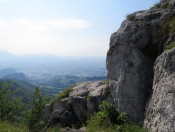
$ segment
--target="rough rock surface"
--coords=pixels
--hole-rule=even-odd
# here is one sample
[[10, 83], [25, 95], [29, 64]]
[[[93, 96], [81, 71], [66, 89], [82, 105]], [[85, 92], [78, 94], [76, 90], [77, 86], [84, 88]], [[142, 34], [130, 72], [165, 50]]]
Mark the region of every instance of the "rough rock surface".
[[161, 4], [167, 3], [174, 4], [175, 4], [175, 0], [161, 0]]
[[78, 84], [72, 88], [72, 90], [66, 98], [62, 99], [59, 101], [55, 101], [54, 103], [46, 105], [45, 110], [44, 108], [45, 118], [48, 125], [46, 126], [48, 127], [57, 123], [61, 124], [63, 127], [67, 126], [71, 127], [74, 123], [83, 124], [85, 123], [87, 118], [91, 116], [93, 113], [98, 111], [98, 107], [100, 103], [104, 100], [110, 100], [111, 97], [110, 94], [109, 86], [108, 86], [107, 82], [103, 81], [99, 81], [95, 82], [87, 82]]
[[154, 70], [154, 76], [153, 89], [153, 93], [148, 106], [146, 113], [146, 118], [144, 122], [144, 125], [153, 132], [174, 132], [175, 130], [175, 49], [171, 49], [173, 50], [167, 51], [158, 57], [155, 63]]
[[[142, 123], [144, 119], [144, 115], [146, 102], [150, 93], [152, 89], [153, 71], [153, 65], [156, 58], [159, 55], [163, 52], [164, 44], [171, 33], [169, 30], [166, 30], [172, 26], [167, 22], [174, 20], [175, 10], [172, 5], [173, 0], [169, 0], [163, 1], [163, 0], [159, 3], [163, 5], [158, 8], [152, 8], [148, 10], [135, 12], [135, 13], [128, 15], [127, 20], [124, 21], [118, 31], [112, 34], [110, 41], [110, 47], [107, 54], [107, 62], [108, 78], [110, 81], [110, 90], [115, 102], [119, 109], [119, 111], [123, 111], [128, 113], [131, 118], [136, 121]], [[166, 5], [167, 1], [171, 4]]]

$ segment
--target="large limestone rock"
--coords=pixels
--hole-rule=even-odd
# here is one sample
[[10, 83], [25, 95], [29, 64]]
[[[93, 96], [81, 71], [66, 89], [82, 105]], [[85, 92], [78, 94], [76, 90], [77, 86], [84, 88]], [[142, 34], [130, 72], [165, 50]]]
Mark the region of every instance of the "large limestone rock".
[[110, 43], [110, 47], [107, 54], [107, 62], [108, 78], [110, 81], [110, 90], [113, 98], [120, 111], [128, 113], [131, 118], [135, 121], [142, 123], [144, 119], [145, 106], [150, 93], [152, 89], [153, 71], [153, 65], [156, 58], [159, 55], [163, 52], [164, 44], [167, 39], [172, 32], [166, 29], [171, 28], [172, 24], [167, 22], [174, 20], [175, 10], [170, 6], [167, 6], [159, 8], [153, 8], [148, 10], [136, 12], [127, 16], [129, 17], [121, 25], [118, 31], [111, 35]]
[[90, 117], [93, 113], [98, 111], [99, 104], [104, 100], [108, 100], [111, 101], [111, 97], [109, 87], [107, 82], [105, 81], [98, 81], [96, 82], [87, 82], [78, 84], [72, 88], [72, 89], [71, 93], [70, 91], [68, 97], [62, 99], [58, 101], [56, 101], [51, 104], [46, 105], [45, 110], [44, 108], [45, 117], [47, 124], [46, 128], [45, 129], [50, 126], [56, 124], [60, 124], [64, 127], [67, 126], [71, 126], [75, 124], [80, 124], [80, 126], [86, 122], [86, 119]]
[[144, 123], [145, 127], [146, 127], [153, 132], [174, 132], [175, 130], [175, 49], [171, 49], [173, 50], [167, 51], [158, 57], [155, 63], [154, 70], [154, 76], [153, 89], [153, 93], [149, 103], [148, 106], [146, 113], [146, 117]]

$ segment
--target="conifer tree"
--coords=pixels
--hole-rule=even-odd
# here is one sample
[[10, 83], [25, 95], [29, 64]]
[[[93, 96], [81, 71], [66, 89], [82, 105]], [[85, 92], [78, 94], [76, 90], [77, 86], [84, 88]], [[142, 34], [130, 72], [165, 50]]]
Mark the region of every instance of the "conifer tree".
[[39, 87], [36, 87], [34, 93], [33, 101], [32, 102], [32, 106], [31, 110], [29, 114], [28, 125], [29, 130], [32, 131], [36, 132], [41, 130], [44, 126], [44, 121], [43, 110], [45, 105], [44, 103], [44, 99], [41, 95]]

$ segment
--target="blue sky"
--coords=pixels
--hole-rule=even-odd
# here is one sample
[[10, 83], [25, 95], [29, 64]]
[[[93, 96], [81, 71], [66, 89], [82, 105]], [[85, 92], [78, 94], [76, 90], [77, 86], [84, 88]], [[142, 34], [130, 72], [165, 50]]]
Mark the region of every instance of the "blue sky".
[[0, 50], [5, 50], [17, 54], [33, 54], [44, 53], [55, 54], [61, 56], [105, 56], [109, 46], [109, 40], [111, 33], [115, 32], [120, 26], [121, 22], [125, 19], [127, 14], [140, 10], [148, 9], [160, 0], [124, 0], [120, 1], [118, 0], [0, 0]]

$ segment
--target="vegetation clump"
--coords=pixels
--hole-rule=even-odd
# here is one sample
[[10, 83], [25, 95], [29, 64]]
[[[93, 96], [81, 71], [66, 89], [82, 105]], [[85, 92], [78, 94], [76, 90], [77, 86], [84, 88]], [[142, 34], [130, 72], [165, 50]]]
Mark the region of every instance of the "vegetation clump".
[[87, 122], [87, 132], [102, 132], [100, 131], [107, 132], [146, 132], [146, 130], [145, 130], [138, 125], [132, 122], [129, 118], [126, 113], [119, 113], [119, 112], [114, 105], [105, 101], [103, 101], [101, 105], [99, 107], [100, 111], [93, 115]]
[[70, 92], [72, 91], [73, 85], [72, 87], [65, 89], [63, 92], [59, 93], [55, 99], [51, 101], [52, 106], [56, 101], [61, 101], [63, 99], [68, 97]]
[[61, 93], [57, 96], [57, 100], [59, 101], [64, 98], [68, 97], [69, 93], [72, 91], [72, 87], [70, 88], [68, 88]]
[[169, 44], [164, 47], [164, 51], [169, 50], [175, 47], [175, 42], [173, 42]]
[[136, 14], [129, 14], [125, 17], [130, 21], [134, 21], [136, 16], [134, 15]]
[[162, 33], [164, 38], [166, 38], [171, 35], [171, 34], [175, 32], [175, 17], [170, 17], [172, 18], [167, 19], [161, 23], [162, 30], [161, 28], [162, 31], [160, 32]]
[[109, 80], [104, 80], [105, 85], [109, 86]]

